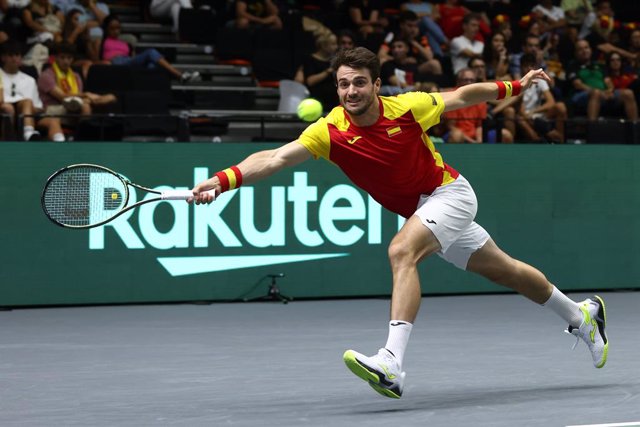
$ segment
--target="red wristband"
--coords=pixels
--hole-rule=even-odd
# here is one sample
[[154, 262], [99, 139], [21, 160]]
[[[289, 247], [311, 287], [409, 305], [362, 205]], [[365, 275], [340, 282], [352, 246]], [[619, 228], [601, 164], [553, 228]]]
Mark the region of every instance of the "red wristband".
[[222, 171], [217, 172], [215, 175], [219, 180], [221, 188], [221, 192], [236, 189], [242, 185], [242, 174], [237, 166], [233, 166]]
[[498, 95], [496, 99], [499, 100], [504, 99], [506, 95], [506, 87], [503, 81], [497, 81], [495, 82], [498, 87]]
[[227, 175], [224, 171], [220, 171], [215, 174], [215, 176], [219, 179], [221, 187], [221, 193], [226, 191], [229, 190], [229, 180]]
[[521, 93], [522, 87], [520, 80], [514, 80], [512, 81], [511, 81], [513, 89], [512, 90], [512, 96], [517, 96]]
[[242, 184], [242, 174], [238, 167], [236, 166], [232, 166], [230, 169], [235, 173], [235, 177], [236, 181], [234, 189], [235, 188], [237, 188], [241, 186]]

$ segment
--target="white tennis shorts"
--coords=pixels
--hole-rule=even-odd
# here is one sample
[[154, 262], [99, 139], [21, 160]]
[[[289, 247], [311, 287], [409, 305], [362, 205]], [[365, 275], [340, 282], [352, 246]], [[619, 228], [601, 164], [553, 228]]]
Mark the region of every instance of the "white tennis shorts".
[[442, 247], [437, 253], [443, 259], [461, 269], [465, 270], [470, 256], [484, 245], [490, 237], [487, 231], [474, 221], [477, 210], [477, 198], [470, 184], [461, 174], [454, 182], [438, 188], [430, 195], [422, 195], [414, 215], [418, 216], [424, 225], [432, 231]]

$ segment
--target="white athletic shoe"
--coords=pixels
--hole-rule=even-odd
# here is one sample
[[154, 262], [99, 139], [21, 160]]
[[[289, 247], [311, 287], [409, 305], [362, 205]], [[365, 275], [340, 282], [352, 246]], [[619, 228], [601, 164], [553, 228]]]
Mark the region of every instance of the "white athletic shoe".
[[189, 83], [200, 82], [202, 79], [200, 73], [197, 71], [186, 71], [184, 72], [183, 72], [180, 79], [182, 83]]
[[583, 321], [578, 329], [570, 325], [565, 332], [573, 335], [577, 338], [573, 348], [575, 348], [579, 342], [580, 337], [587, 345], [592, 354], [593, 361], [595, 368], [602, 368], [606, 363], [609, 345], [605, 329], [606, 323], [606, 317], [605, 304], [601, 297], [596, 295], [591, 299], [587, 299], [580, 303], [580, 309], [583, 314]]
[[401, 372], [397, 362], [395, 356], [385, 348], [381, 348], [375, 356], [368, 357], [352, 350], [348, 350], [343, 354], [343, 359], [348, 368], [358, 377], [368, 382], [373, 389], [384, 396], [392, 398], [400, 398], [402, 394], [405, 376], [405, 372]]

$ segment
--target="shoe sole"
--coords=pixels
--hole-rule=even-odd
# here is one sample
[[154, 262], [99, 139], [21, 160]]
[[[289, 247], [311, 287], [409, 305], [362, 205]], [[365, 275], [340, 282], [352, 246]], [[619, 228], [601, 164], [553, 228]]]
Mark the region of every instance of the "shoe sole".
[[596, 368], [601, 368], [605, 365], [607, 360], [608, 352], [609, 341], [605, 331], [606, 325], [606, 310], [604, 300], [600, 296], [596, 295], [594, 297], [599, 304], [602, 310], [602, 334], [603, 338], [606, 338], [606, 343], [604, 344], [603, 355], [601, 362], [596, 365]]
[[379, 375], [371, 370], [366, 366], [362, 364], [357, 360], [355, 352], [348, 350], [343, 354], [343, 359], [348, 369], [358, 377], [368, 382], [369, 385], [378, 393], [386, 397], [398, 399], [402, 396], [394, 392], [379, 385], [380, 381]]

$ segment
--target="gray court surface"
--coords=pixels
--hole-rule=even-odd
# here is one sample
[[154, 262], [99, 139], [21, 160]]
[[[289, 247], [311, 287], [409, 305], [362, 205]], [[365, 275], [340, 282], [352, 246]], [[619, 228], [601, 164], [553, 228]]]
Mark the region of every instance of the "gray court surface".
[[[405, 360], [407, 379], [404, 395], [399, 401], [382, 397], [346, 369], [341, 358], [346, 348], [373, 354], [386, 342], [388, 303], [385, 299], [298, 301], [285, 305], [273, 302], [196, 305], [159, 305], [21, 309], [0, 313], [0, 426], [11, 426], [371, 426], [553, 426], [640, 423], [640, 351], [638, 325], [640, 292], [601, 293], [607, 303], [608, 329], [611, 346], [607, 365], [599, 370], [593, 368], [589, 352], [582, 341], [572, 352], [574, 338], [562, 332], [566, 324], [555, 314], [516, 295], [424, 297]], [[576, 301], [589, 294], [569, 294]]]

